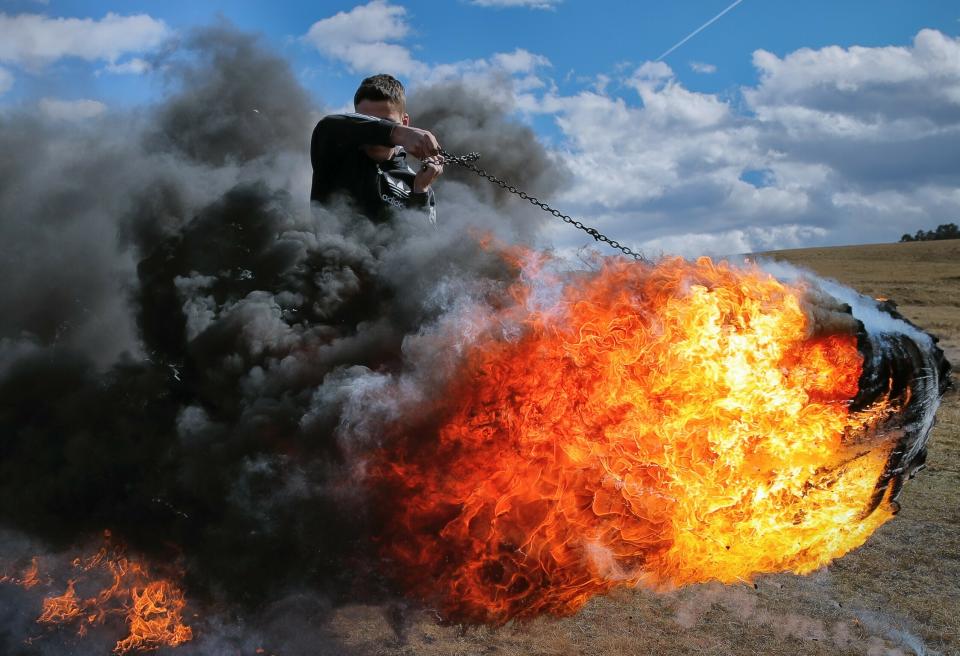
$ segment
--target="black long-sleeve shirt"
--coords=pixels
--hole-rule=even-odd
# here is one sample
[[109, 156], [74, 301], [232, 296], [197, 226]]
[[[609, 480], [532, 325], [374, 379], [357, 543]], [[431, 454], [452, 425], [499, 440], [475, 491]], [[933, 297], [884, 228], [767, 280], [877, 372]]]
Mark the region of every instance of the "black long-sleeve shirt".
[[361, 146], [391, 146], [390, 137], [396, 123], [383, 119], [355, 113], [327, 116], [318, 123], [313, 132], [311, 143], [311, 157], [313, 168], [311, 201], [325, 202], [338, 192], [348, 194], [372, 221], [385, 221], [393, 208], [419, 207], [429, 212], [430, 220], [436, 221], [435, 198], [432, 189], [422, 193], [413, 192], [413, 183], [416, 173], [406, 164], [406, 153], [398, 147], [393, 157], [383, 162], [377, 162], [366, 155]]

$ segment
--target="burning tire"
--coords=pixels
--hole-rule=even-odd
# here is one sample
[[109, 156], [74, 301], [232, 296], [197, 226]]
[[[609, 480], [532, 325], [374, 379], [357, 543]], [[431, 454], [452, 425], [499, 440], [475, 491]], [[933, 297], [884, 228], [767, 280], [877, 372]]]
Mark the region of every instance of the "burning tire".
[[[896, 513], [903, 482], [922, 467], [936, 408], [949, 383], [949, 366], [934, 339], [905, 320], [890, 303], [879, 303], [822, 280], [779, 281], [757, 268], [738, 269], [704, 259], [691, 263], [677, 259], [646, 266], [609, 259], [597, 272], [550, 276], [543, 261], [523, 254], [516, 259], [523, 273], [507, 295], [514, 300], [495, 309], [466, 347], [456, 321], [430, 338], [463, 353], [434, 397], [387, 430], [386, 445], [369, 466], [369, 482], [386, 510], [379, 542], [391, 577], [404, 593], [439, 608], [449, 620], [494, 623], [544, 614], [572, 614], [590, 598], [620, 585], [675, 586], [706, 580], [743, 581], [760, 572], [791, 571], [805, 574], [858, 546]], [[377, 393], [401, 394], [400, 384]]]

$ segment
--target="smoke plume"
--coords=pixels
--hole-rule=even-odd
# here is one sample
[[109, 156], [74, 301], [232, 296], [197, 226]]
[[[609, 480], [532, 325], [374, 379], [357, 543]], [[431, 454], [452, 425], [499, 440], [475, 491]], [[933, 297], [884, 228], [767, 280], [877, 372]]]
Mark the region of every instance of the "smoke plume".
[[[461, 155], [475, 150], [481, 153], [480, 165], [529, 193], [546, 197], [566, 184], [571, 174], [562, 163], [550, 156], [528, 127], [505, 121], [506, 109], [495, 99], [482, 91], [459, 82], [445, 82], [419, 91], [411, 97], [408, 106], [412, 119], [418, 125], [434, 132], [448, 152]], [[472, 186], [479, 193], [502, 202], [508, 198], [507, 192], [468, 172], [450, 166], [447, 177]]]
[[[220, 23], [170, 45], [155, 64], [166, 73], [167, 98], [155, 106], [110, 115], [75, 126], [50, 122], [23, 108], [0, 115], [0, 271], [0, 436], [0, 552], [17, 563], [33, 552], [64, 556], [110, 529], [140, 553], [168, 558], [171, 544], [184, 559], [189, 593], [200, 602], [260, 609], [261, 625], [251, 632], [272, 633], [285, 604], [322, 614], [323, 606], [349, 593], [351, 599], [388, 594], [370, 573], [367, 507], [355, 481], [364, 451], [376, 447], [377, 435], [338, 430], [357, 386], [370, 386], [417, 354], [417, 339], [454, 304], [493, 294], [516, 273], [477, 243], [486, 234], [512, 242], [535, 233], [536, 221], [516, 204], [492, 208], [478, 189], [454, 179], [439, 188], [440, 222], [436, 229], [412, 212], [387, 225], [373, 225], [345, 202], [325, 208], [308, 207], [309, 134], [321, 113], [284, 62], [253, 37]], [[509, 122], [502, 110], [457, 87], [424, 90], [418, 98], [425, 125], [444, 131], [452, 149], [481, 144], [490, 161], [545, 191], [562, 175], [530, 132]], [[0, 600], [3, 652], [14, 653], [28, 632], [18, 610], [26, 593], [6, 591]], [[227, 626], [215, 632], [225, 650], [255, 639]], [[504, 138], [510, 138], [509, 159], [499, 160]], [[428, 366], [418, 394], [429, 393]], [[370, 407], [371, 418], [392, 411]]]

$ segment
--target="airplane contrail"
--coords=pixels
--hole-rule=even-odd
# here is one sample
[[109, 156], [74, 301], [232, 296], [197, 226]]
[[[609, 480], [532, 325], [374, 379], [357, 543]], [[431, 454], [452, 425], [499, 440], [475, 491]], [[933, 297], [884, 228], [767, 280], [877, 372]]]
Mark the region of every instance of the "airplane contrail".
[[735, 0], [735, 1], [719, 13], [659, 56], [655, 61], [660, 61], [675, 50], [681, 46], [716, 21], [735, 7], [743, 2], [743, 0]]

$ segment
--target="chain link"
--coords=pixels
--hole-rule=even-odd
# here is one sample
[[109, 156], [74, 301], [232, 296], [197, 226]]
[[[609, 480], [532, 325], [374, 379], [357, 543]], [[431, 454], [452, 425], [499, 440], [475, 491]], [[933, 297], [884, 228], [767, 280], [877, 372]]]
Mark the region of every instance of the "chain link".
[[534, 196], [530, 195], [474, 164], [480, 157], [479, 152], [472, 152], [462, 155], [453, 155], [441, 149], [440, 153], [443, 157], [445, 163], [452, 163], [467, 169], [486, 179], [512, 194], [516, 195], [566, 223], [585, 232], [597, 241], [603, 242], [627, 256], [639, 261], [648, 261], [642, 254], [608, 237], [597, 230], [561, 212]]

